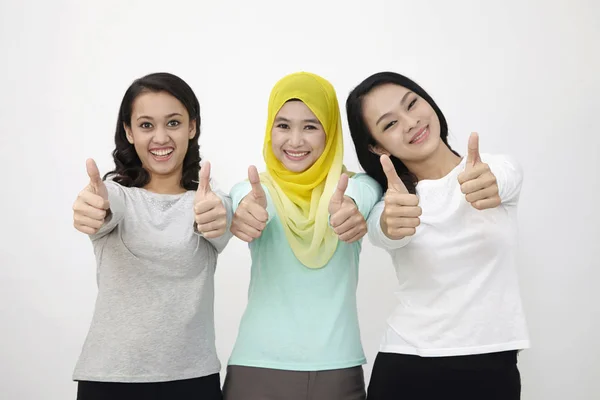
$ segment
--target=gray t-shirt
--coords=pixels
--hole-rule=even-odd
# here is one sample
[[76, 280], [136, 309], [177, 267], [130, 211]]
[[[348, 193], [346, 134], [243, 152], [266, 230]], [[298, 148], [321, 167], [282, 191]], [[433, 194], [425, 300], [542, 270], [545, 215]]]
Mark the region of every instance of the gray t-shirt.
[[156, 382], [186, 379], [210, 375], [220, 371], [221, 366], [216, 354], [214, 324], [214, 276], [218, 254], [222, 251], [231, 237], [229, 229], [232, 216], [231, 198], [216, 190], [227, 210], [228, 228], [225, 234], [215, 239], [206, 239], [194, 229], [194, 191], [173, 195], [156, 194], [140, 188], [128, 188], [107, 180], [111, 214], [101, 229], [91, 237], [96, 258], [98, 293], [92, 323], [73, 376], [74, 380], [121, 382]]

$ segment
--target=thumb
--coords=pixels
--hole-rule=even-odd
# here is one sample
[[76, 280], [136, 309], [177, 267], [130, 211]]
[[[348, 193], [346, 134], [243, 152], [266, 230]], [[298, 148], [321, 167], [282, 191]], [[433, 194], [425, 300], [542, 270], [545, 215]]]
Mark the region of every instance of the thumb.
[[394, 166], [390, 158], [386, 155], [382, 155], [380, 158], [380, 162], [387, 179], [388, 185], [388, 189], [391, 189], [399, 193], [408, 194], [409, 192], [404, 184], [398, 175]]
[[260, 180], [258, 172], [255, 166], [251, 165], [248, 169], [248, 179], [251, 184], [252, 188], [251, 192], [256, 200], [266, 200], [266, 196], [262, 187], [260, 183]]
[[210, 181], [211, 165], [209, 161], [205, 161], [200, 168], [199, 172], [198, 189], [197, 191], [204, 194], [209, 193], [211, 190], [210, 185]]
[[87, 173], [90, 179], [90, 183], [91, 185], [96, 191], [97, 192], [99, 188], [102, 184], [102, 179], [101, 179], [99, 170], [94, 160], [90, 158], [86, 162], [86, 167]]
[[330, 203], [330, 207], [332, 206], [341, 207], [342, 203], [343, 203], [344, 199], [345, 192], [347, 188], [349, 179], [347, 174], [343, 173], [341, 176], [335, 191], [331, 198]]
[[478, 133], [474, 132], [469, 136], [468, 144], [467, 167], [475, 165], [481, 161], [479, 150], [479, 138]]

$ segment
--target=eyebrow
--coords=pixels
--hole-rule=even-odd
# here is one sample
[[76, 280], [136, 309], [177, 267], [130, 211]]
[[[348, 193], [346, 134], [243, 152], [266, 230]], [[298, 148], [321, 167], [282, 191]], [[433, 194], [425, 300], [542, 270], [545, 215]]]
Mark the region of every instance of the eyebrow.
[[[179, 116], [183, 117], [183, 115], [179, 113], [172, 113], [165, 116], [166, 119], [170, 118], [174, 116]], [[143, 115], [139, 117], [138, 116], [137, 120], [144, 119], [154, 120], [153, 119], [153, 118], [149, 116]]]
[[[409, 95], [413, 93], [412, 91], [408, 91], [402, 98], [400, 102], [400, 105], [403, 105]], [[376, 123], [377, 126], [384, 118], [388, 117], [391, 113], [392, 112], [388, 112], [379, 117], [379, 118]]]
[[[307, 123], [311, 123], [321, 125], [320, 121], [317, 119], [305, 119], [301, 121]], [[277, 117], [275, 120], [275, 122], [291, 122], [290, 120], [284, 117]]]

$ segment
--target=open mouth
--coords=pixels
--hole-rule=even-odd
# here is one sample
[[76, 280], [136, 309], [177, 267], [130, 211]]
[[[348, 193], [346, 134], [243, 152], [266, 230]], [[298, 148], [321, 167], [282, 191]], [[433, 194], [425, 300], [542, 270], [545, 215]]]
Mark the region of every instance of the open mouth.
[[421, 143], [426, 140], [429, 134], [429, 131], [428, 126], [425, 126], [414, 135], [410, 141], [409, 144], [416, 144]]
[[310, 153], [310, 151], [296, 151], [284, 150], [284, 152], [287, 158], [294, 161], [299, 161], [305, 159]]
[[151, 149], [149, 152], [152, 154], [153, 158], [159, 161], [164, 161], [169, 159], [173, 153], [174, 152], [174, 148], [162, 148], [160, 149]]

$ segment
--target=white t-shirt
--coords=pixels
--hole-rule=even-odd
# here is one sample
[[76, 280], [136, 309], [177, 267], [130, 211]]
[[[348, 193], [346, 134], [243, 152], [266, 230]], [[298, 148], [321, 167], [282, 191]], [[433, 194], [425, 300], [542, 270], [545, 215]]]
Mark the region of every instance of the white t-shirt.
[[369, 216], [369, 237], [372, 243], [387, 250], [392, 258], [399, 284], [397, 292], [398, 305], [388, 320], [388, 326], [380, 347], [381, 352], [408, 354], [423, 356], [448, 356], [480, 354], [529, 348], [529, 338], [521, 300], [515, 259], [517, 244], [517, 205], [523, 177], [520, 167], [507, 157], [482, 154], [482, 160], [489, 165], [497, 180], [502, 204], [496, 208], [481, 211], [474, 208], [467, 202], [458, 182], [458, 175], [465, 169], [465, 159], [445, 177], [437, 180], [423, 180], [418, 183], [416, 190], [422, 210], [421, 223], [414, 236], [396, 240], [388, 239], [381, 230], [380, 217], [384, 207], [383, 200], [376, 205]]

